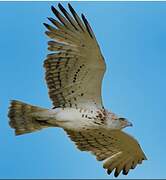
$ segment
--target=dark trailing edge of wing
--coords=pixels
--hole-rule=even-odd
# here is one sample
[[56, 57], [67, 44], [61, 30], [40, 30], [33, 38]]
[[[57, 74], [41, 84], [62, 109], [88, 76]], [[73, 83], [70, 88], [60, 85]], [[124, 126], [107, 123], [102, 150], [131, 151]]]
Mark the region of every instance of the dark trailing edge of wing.
[[[90, 36], [90, 37], [95, 39], [95, 36], [87, 20], [83, 14], [81, 15], [82, 17], [82, 21], [81, 19], [77, 14], [71, 5], [68, 2], [68, 7], [72, 15], [72, 16], [68, 13], [64, 7], [59, 3], [58, 2], [58, 6], [61, 11], [63, 14], [63, 15], [53, 6], [51, 6], [52, 11], [57, 18], [65, 27], [71, 29], [69, 28], [73, 28], [78, 31], [80, 30], [84, 32], [84, 31], [88, 30], [87, 31]], [[59, 22], [52, 18], [48, 18], [55, 26], [59, 28]], [[44, 23], [44, 24], [46, 27], [47, 28], [51, 26], [48, 26], [48, 25]], [[78, 27], [77, 25], [78, 23]]]

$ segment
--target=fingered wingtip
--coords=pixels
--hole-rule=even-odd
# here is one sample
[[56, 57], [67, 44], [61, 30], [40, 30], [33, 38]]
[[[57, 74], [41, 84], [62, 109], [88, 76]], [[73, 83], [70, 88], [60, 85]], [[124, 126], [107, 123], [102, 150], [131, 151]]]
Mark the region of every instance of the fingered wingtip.
[[84, 18], [85, 18], [84, 14], [82, 12], [81, 17]]
[[53, 6], [51, 6], [51, 9], [55, 15], [58, 13], [57, 9]]
[[75, 13], [74, 9], [73, 8], [69, 2], [68, 4], [68, 8], [69, 8], [71, 12]]
[[47, 17], [48, 20], [52, 19], [50, 18], [52, 17]]
[[122, 172], [123, 175], [127, 175], [129, 172], [129, 170], [126, 171], [124, 168]]
[[62, 8], [64, 7], [60, 4], [62, 3], [58, 3], [58, 7], [61, 8]]
[[48, 24], [44, 23], [42, 24], [46, 27], [48, 27]]
[[45, 23], [42, 24], [49, 30], [51, 29], [51, 26], [49, 24]]
[[67, 13], [66, 9], [59, 3], [58, 6], [60, 10], [64, 13]]
[[48, 17], [46, 18], [50, 21], [51, 21], [55, 20], [51, 17]]
[[83, 13], [81, 15], [82, 19], [84, 22], [87, 27], [87, 25], [88, 23], [86, 18], [85, 17]]
[[55, 9], [53, 5], [51, 7], [52, 10]]
[[115, 171], [114, 176], [117, 177], [118, 177], [119, 173]]
[[71, 5], [72, 4], [68, 3], [68, 7], [71, 7]]
[[82, 20], [83, 20], [87, 28], [88, 30], [89, 28], [87, 26], [88, 25], [89, 27], [89, 24], [86, 18], [83, 13], [81, 14]]

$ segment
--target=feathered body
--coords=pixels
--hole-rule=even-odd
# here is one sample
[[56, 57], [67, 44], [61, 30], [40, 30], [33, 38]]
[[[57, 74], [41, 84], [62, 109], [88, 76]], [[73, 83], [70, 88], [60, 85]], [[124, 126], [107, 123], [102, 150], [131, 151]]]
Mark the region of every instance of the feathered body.
[[134, 169], [136, 165], [141, 163], [146, 157], [137, 141], [134, 138], [122, 131], [122, 129], [128, 126], [132, 126], [133, 125], [124, 118], [119, 117], [113, 113], [105, 109], [102, 102], [101, 93], [101, 86], [103, 77], [106, 67], [105, 62], [94, 34], [87, 20], [82, 13], [82, 21], [69, 3], [69, 7], [72, 17], [59, 3], [59, 7], [63, 15], [56, 9], [52, 5], [52, 11], [59, 21], [52, 18], [48, 18], [54, 26], [49, 25], [45, 23], [44, 24], [48, 30], [46, 33], [52, 40], [48, 42], [48, 49], [54, 52], [47, 56], [47, 58], [44, 62], [44, 66], [46, 70], [46, 80], [49, 90], [49, 95], [53, 103], [53, 109], [48, 109], [28, 104], [15, 100], [11, 101], [11, 105], [9, 110], [10, 126], [15, 129], [16, 136], [17, 135], [28, 133], [40, 130], [44, 128], [53, 127], [59, 127], [64, 129], [68, 135], [76, 144], [79, 149], [83, 151], [89, 151], [96, 156], [97, 160], [105, 160], [103, 165], [109, 175], [115, 168], [115, 174], [116, 178], [122, 170], [123, 174], [127, 174], [130, 169]]
[[[16, 128], [17, 134], [27, 133], [29, 126], [25, 126], [27, 121], [31, 119], [32, 119], [27, 125], [31, 124], [30, 123], [34, 124], [33, 121], [34, 121], [39, 124], [38, 125], [36, 131], [37, 130], [41, 123], [41, 128], [45, 126], [51, 126], [60, 127], [64, 129], [71, 130], [79, 131], [89, 129], [96, 129], [100, 128], [111, 129], [120, 129], [130, 125], [132, 124], [124, 120], [118, 121], [119, 118], [113, 113], [110, 112], [104, 109], [99, 109], [95, 108], [91, 109], [75, 108], [63, 108], [49, 109], [39, 108], [39, 107], [26, 104], [19, 101], [12, 101], [10, 109], [9, 116], [12, 120], [10, 124], [11, 124], [12, 127]], [[14, 122], [13, 118], [17, 118], [20, 120], [15, 119], [15, 121]], [[19, 126], [16, 124], [17, 122], [20, 123]], [[22, 124], [24, 126], [21, 126], [21, 122]]]

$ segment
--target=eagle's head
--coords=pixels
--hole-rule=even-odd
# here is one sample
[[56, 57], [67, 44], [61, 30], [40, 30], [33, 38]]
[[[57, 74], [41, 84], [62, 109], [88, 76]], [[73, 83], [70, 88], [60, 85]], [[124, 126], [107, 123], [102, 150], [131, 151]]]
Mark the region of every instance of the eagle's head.
[[107, 112], [107, 124], [109, 128], [114, 129], [122, 129], [126, 127], [133, 126], [131, 122], [129, 122], [126, 118], [120, 117], [119, 117], [113, 113], [111, 112]]
[[118, 120], [121, 127], [121, 129], [129, 126], [133, 126], [131, 122], [130, 122], [125, 118], [120, 117], [120, 118], [117, 119], [117, 122]]

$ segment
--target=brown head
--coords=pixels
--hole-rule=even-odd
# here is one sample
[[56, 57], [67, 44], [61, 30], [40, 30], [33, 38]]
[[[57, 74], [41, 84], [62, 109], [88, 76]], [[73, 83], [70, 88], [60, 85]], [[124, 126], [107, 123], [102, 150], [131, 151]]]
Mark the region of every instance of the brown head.
[[131, 122], [130, 122], [125, 118], [121, 118], [123, 117], [117, 119], [120, 123], [121, 128], [124, 128], [129, 126], [133, 126]]
[[109, 128], [114, 129], [122, 129], [126, 127], [132, 126], [132, 123], [127, 120], [126, 118], [120, 117], [113, 113], [109, 111], [107, 111], [107, 124]]

